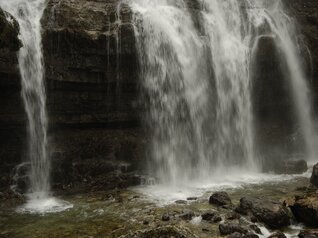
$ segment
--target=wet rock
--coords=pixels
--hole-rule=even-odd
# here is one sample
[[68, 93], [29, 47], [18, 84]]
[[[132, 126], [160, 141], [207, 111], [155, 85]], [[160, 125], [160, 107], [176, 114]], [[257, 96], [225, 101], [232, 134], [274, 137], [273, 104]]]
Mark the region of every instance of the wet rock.
[[260, 234], [262, 234], [261, 230], [257, 225], [253, 224], [252, 223], [249, 227], [249, 228], [258, 234], [262, 235]]
[[150, 222], [148, 220], [144, 220], [143, 223], [143, 225], [149, 225]]
[[259, 236], [257, 234], [253, 233], [249, 233], [245, 235], [244, 234], [243, 238], [259, 238]]
[[207, 211], [201, 214], [202, 220], [208, 221], [212, 221], [215, 216], [216, 216], [216, 212], [214, 211]]
[[184, 205], [188, 204], [187, 203], [187, 201], [185, 200], [178, 200], [174, 202], [177, 204]]
[[231, 223], [227, 223], [229, 224], [223, 223], [225, 224], [220, 224], [219, 226], [219, 230], [222, 236], [223, 235], [228, 235], [232, 234], [236, 232], [243, 234], [247, 234], [248, 233], [248, 229], [245, 228], [237, 224]]
[[221, 216], [217, 215], [211, 220], [215, 223], [217, 223], [222, 221], [222, 220]]
[[180, 215], [179, 214], [179, 218], [183, 219], [181, 220], [185, 220], [189, 221], [192, 220], [192, 219], [195, 215], [193, 211], [187, 210], [186, 211], [182, 211], [184, 212]]
[[318, 230], [305, 230], [301, 231], [298, 235], [299, 238], [318, 238]]
[[187, 200], [190, 201], [195, 201], [199, 198], [195, 197], [188, 197]]
[[149, 229], [135, 232], [130, 232], [129, 234], [122, 236], [119, 237], [121, 238], [172, 238], [170, 237], [177, 238], [198, 238], [188, 229], [183, 227], [173, 226], [165, 226], [157, 228], [153, 229]]
[[231, 234], [227, 237], [230, 238], [241, 238], [242, 236], [242, 234], [238, 232], [235, 232]]
[[318, 187], [318, 164], [317, 164], [315, 165], [314, 165], [312, 174], [310, 180], [311, 184], [315, 186], [316, 187]]
[[258, 222], [257, 218], [255, 216], [251, 216], [250, 220], [253, 224], [254, 223]]
[[166, 213], [162, 215], [162, 221], [166, 221], [165, 222], [170, 220], [170, 215], [167, 213]]
[[0, 8], [0, 49], [5, 49], [5, 48], [12, 52], [15, 52], [19, 50], [22, 45], [21, 42], [18, 37], [20, 28], [18, 23], [14, 18], [14, 17]]
[[279, 160], [275, 162], [272, 169], [270, 170], [277, 174], [301, 174], [307, 171], [308, 169], [307, 162], [304, 160]]
[[284, 233], [280, 232], [276, 232], [276, 233], [270, 235], [268, 238], [287, 238]]
[[219, 206], [230, 205], [232, 204], [231, 200], [229, 196], [226, 192], [217, 192], [213, 194], [212, 194], [209, 199], [209, 203], [215, 205]]
[[259, 238], [259, 236], [253, 233], [249, 232], [249, 233], [243, 236], [243, 238]]
[[240, 204], [235, 211], [246, 215], [250, 213], [254, 216], [260, 221], [269, 227], [274, 229], [284, 227], [290, 225], [290, 219], [288, 209], [280, 203], [273, 201], [262, 199], [253, 198], [249, 198], [245, 197], [240, 200]]
[[235, 212], [231, 212], [225, 215], [227, 216], [225, 217], [226, 219], [231, 220], [240, 219], [241, 216], [237, 213]]
[[318, 197], [315, 195], [307, 195], [309, 196], [299, 197], [295, 197], [295, 199], [294, 204], [290, 205], [291, 210], [297, 221], [298, 221], [310, 226], [318, 227]]

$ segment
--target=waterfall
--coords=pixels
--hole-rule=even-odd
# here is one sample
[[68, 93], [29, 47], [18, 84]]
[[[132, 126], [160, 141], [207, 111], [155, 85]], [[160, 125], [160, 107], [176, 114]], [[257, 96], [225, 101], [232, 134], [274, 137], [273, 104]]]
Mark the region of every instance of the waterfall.
[[20, 36], [23, 46], [19, 52], [18, 58], [19, 62], [19, 68], [21, 76], [22, 95], [28, 122], [27, 126], [28, 132], [28, 158], [31, 167], [30, 172], [30, 193], [40, 197], [47, 197], [50, 189], [49, 175], [50, 173], [50, 162], [47, 151], [48, 144], [47, 141], [47, 125], [46, 100], [46, 96], [44, 84], [44, 72], [41, 37], [41, 26], [40, 22], [45, 6], [45, 0], [34, 0], [30, 1], [20, 0], [1, 0], [1, 6], [15, 17], [19, 23], [20, 27]]
[[20, 27], [20, 39], [23, 45], [18, 54], [19, 68], [21, 76], [22, 96], [27, 117], [28, 149], [27, 160], [30, 161], [30, 169], [29, 173], [30, 187], [28, 192], [29, 202], [19, 210], [23, 212], [40, 212], [38, 213], [60, 211], [70, 207], [70, 204], [56, 200], [50, 196], [50, 159], [48, 153], [48, 142], [47, 133], [48, 121], [46, 109], [46, 95], [44, 81], [44, 70], [42, 48], [41, 25], [41, 20], [46, 4], [46, 0], [0, 0], [0, 6], [16, 18]]
[[[197, 0], [192, 2], [180, 0], [126, 0], [133, 10], [137, 52], [138, 50], [143, 93], [142, 99], [145, 103], [147, 112], [144, 120], [152, 136], [148, 154], [151, 159], [149, 165], [150, 173], [159, 178], [162, 183], [176, 184], [196, 179], [222, 175], [232, 167], [242, 171], [259, 171], [261, 165], [255, 149], [255, 135], [253, 123], [252, 94], [253, 53], [258, 46], [256, 41], [266, 33], [274, 38], [276, 47], [283, 51], [282, 60], [286, 61], [290, 77], [289, 78], [299, 122], [309, 156], [313, 156], [314, 131], [306, 82], [301, 66], [300, 58], [294, 34], [293, 21], [286, 15], [282, 1], [254, 0], [243, 1], [233, 0]], [[269, 25], [268, 33], [264, 30]], [[197, 9], [190, 9], [197, 5]]]
[[293, 99], [295, 103], [295, 107], [297, 114], [299, 127], [304, 140], [306, 156], [307, 156], [307, 160], [315, 160], [318, 154], [316, 149], [317, 141], [313, 119], [312, 110], [312, 104], [310, 96], [310, 92], [303, 68], [302, 69], [300, 46], [297, 40], [297, 32], [295, 28], [296, 23], [284, 11], [284, 4], [280, 1], [273, 1], [275, 0], [267, 1], [264, 0], [259, 2], [250, 13], [251, 18], [259, 22], [261, 19], [269, 25], [277, 48], [281, 50], [282, 54], [282, 60], [286, 61], [288, 74], [291, 86]]

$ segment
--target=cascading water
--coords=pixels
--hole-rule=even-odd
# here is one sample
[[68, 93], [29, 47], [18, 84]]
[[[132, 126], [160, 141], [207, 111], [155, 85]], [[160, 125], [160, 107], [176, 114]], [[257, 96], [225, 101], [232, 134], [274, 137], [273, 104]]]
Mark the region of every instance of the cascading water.
[[304, 140], [307, 160], [315, 160], [317, 155], [317, 141], [311, 108], [312, 105], [310, 97], [310, 93], [300, 59], [300, 47], [297, 42], [297, 32], [295, 28], [295, 23], [284, 11], [284, 7], [282, 1], [273, 1], [275, 0], [268, 1], [262, 0], [264, 1], [255, 1], [252, 10], [249, 12], [251, 21], [257, 24], [260, 22], [265, 22], [270, 26], [277, 49], [278, 47], [283, 53], [282, 60], [286, 61], [289, 79], [291, 84], [292, 94], [295, 102], [295, 106], [302, 136]]
[[186, 183], [196, 178], [216, 177], [233, 167], [241, 171], [259, 171], [260, 164], [255, 152], [253, 122], [253, 113], [251, 100], [253, 60], [253, 52], [257, 46], [257, 39], [264, 34], [260, 28], [269, 25], [269, 34], [275, 38], [275, 44], [283, 53], [282, 57], [287, 63], [300, 125], [309, 156], [313, 157], [314, 139], [313, 128], [307, 84], [304, 78], [294, 37], [293, 24], [284, 11], [284, 7], [281, 1], [255, 0], [242, 1], [234, 0], [196, 0], [201, 14], [192, 14], [193, 9], [189, 9], [189, 2], [181, 0], [174, 1], [164, 0], [127, 0], [134, 13], [137, 48], [139, 55], [144, 93], [148, 113], [145, 120], [152, 133], [150, 172], [160, 179], [163, 183], [175, 184]]
[[50, 197], [50, 159], [48, 153], [47, 124], [48, 124], [46, 108], [46, 96], [44, 82], [44, 72], [41, 36], [41, 25], [40, 21], [46, 5], [46, 0], [0, 0], [0, 6], [16, 18], [20, 26], [20, 39], [23, 45], [19, 52], [18, 58], [21, 77], [22, 91], [22, 96], [28, 121], [28, 159], [30, 162], [30, 168], [29, 175], [30, 187], [28, 192], [30, 200], [21, 210], [34, 212], [57, 211], [63, 209], [66, 204], [61, 204], [56, 200]]
[[211, 166], [208, 157], [209, 151], [204, 149], [208, 143], [208, 134], [204, 130], [208, 131], [210, 127], [209, 122], [211, 115], [208, 100], [213, 98], [209, 93], [210, 84], [208, 68], [206, 64], [206, 54], [203, 42], [198, 35], [194, 26], [190, 15], [187, 11], [187, 7], [183, 1], [151, 1], [131, 1], [131, 7], [135, 11], [137, 46], [140, 58], [141, 72], [146, 100], [149, 102], [149, 113], [145, 119], [151, 128], [153, 135], [151, 154], [153, 160], [150, 165], [152, 171], [157, 170], [157, 175], [163, 182], [175, 183], [179, 181], [184, 181], [188, 178], [193, 178], [199, 168]]

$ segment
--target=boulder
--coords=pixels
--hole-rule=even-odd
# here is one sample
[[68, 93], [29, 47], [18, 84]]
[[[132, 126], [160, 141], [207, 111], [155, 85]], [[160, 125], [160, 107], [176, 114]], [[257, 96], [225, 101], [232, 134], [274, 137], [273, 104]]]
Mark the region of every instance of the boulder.
[[226, 192], [217, 192], [213, 194], [212, 194], [209, 199], [209, 203], [214, 205], [221, 206], [230, 205], [232, 204], [231, 200], [229, 196]]
[[280, 232], [276, 232], [272, 234], [267, 238], [287, 238], [284, 233]]
[[232, 211], [228, 213], [225, 215], [225, 217], [227, 220], [231, 220], [240, 219], [241, 215], [236, 212], [232, 212]]
[[179, 214], [179, 218], [182, 218], [180, 219], [188, 221], [192, 220], [192, 219], [195, 215], [193, 211], [189, 210], [185, 210], [180, 216]]
[[249, 225], [249, 228], [254, 231], [254, 232], [258, 234], [262, 234], [261, 230], [257, 225], [253, 224]]
[[230, 238], [241, 238], [242, 236], [242, 234], [238, 232], [235, 232], [231, 234], [227, 237]]
[[318, 227], [318, 199], [317, 195], [307, 195], [309, 196], [300, 197], [296, 197], [294, 203], [290, 205], [291, 210], [297, 221], [301, 222], [309, 226], [311, 226]]
[[314, 165], [312, 174], [310, 180], [311, 184], [315, 186], [316, 187], [318, 187], [318, 163], [315, 165]]
[[318, 230], [304, 230], [302, 231], [298, 234], [298, 237], [300, 238], [317, 238], [318, 236]]
[[202, 220], [208, 221], [212, 221], [215, 216], [216, 216], [216, 212], [214, 211], [207, 211], [201, 214]]
[[251, 232], [249, 233], [247, 233], [247, 234], [242, 237], [244, 238], [259, 238], [259, 236]]
[[241, 234], [247, 234], [249, 232], [247, 228], [244, 227], [239, 225], [240, 224], [230, 223], [219, 224], [219, 230], [221, 235], [229, 235], [234, 233], [237, 232]]
[[290, 225], [290, 220], [289, 213], [287, 208], [281, 204], [275, 201], [268, 200], [262, 199], [245, 197], [240, 200], [240, 203], [236, 210], [238, 212], [246, 215], [251, 214], [267, 226], [274, 229], [280, 228]]

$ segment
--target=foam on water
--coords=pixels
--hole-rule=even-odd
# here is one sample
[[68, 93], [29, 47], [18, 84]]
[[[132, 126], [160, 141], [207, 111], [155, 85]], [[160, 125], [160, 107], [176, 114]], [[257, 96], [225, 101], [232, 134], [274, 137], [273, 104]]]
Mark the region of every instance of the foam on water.
[[193, 181], [175, 186], [174, 185], [168, 186], [166, 184], [146, 185], [136, 187], [133, 189], [143, 194], [151, 201], [157, 202], [158, 206], [163, 206], [171, 204], [178, 200], [185, 200], [189, 197], [200, 197], [209, 192], [218, 191], [226, 189], [238, 189], [244, 186], [249, 185], [253, 185], [269, 183], [277, 183], [292, 180], [292, 179], [305, 177], [307, 178], [311, 176], [309, 170], [305, 173], [298, 175], [279, 175], [260, 173], [240, 173], [243, 171], [237, 171], [233, 170], [229, 170], [227, 174], [216, 174], [206, 179], [194, 180]]
[[65, 201], [52, 197], [43, 196], [43, 194], [29, 194], [28, 197], [29, 199], [26, 204], [23, 205], [17, 208], [17, 212], [20, 213], [38, 214], [43, 215], [49, 213], [55, 213], [64, 211], [73, 208], [73, 204], [69, 203], [70, 202]]

